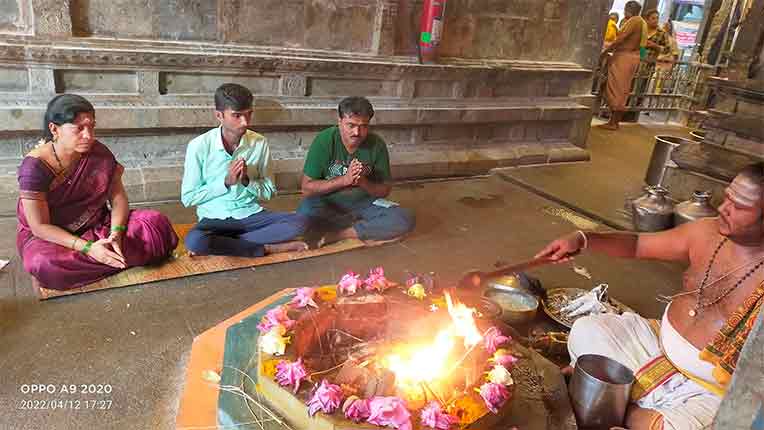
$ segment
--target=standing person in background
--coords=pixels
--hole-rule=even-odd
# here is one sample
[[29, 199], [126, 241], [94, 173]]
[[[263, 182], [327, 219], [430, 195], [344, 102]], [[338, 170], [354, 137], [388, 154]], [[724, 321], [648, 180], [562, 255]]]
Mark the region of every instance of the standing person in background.
[[[635, 77], [634, 93], [637, 98], [636, 105], [643, 106], [646, 100], [648, 105], [653, 102], [654, 98], [646, 96], [649, 93], [656, 93], [660, 91], [661, 77], [656, 74], [656, 63], [659, 56], [668, 50], [669, 43], [666, 34], [659, 26], [659, 14], [657, 10], [651, 9], [644, 14], [647, 28], [646, 56], [642, 58], [642, 61]], [[644, 113], [649, 116], [649, 111]]]
[[672, 21], [668, 20], [663, 26], [663, 31], [665, 35], [667, 43], [667, 50], [658, 55], [659, 67], [661, 62], [671, 64], [679, 60], [680, 53], [673, 27]]
[[610, 130], [617, 130], [626, 108], [626, 103], [631, 92], [632, 80], [640, 62], [641, 49], [646, 46], [647, 36], [646, 22], [640, 17], [641, 5], [636, 1], [628, 1], [624, 9], [625, 21], [615, 40], [603, 50], [603, 55], [609, 55], [612, 51], [612, 56], [609, 61], [607, 84], [605, 95], [611, 113], [609, 122], [598, 127]]
[[619, 14], [615, 12], [611, 12], [608, 20], [605, 35], [604, 41], [606, 46], [616, 40], [618, 29]]
[[664, 24], [663, 29], [668, 45], [667, 50], [658, 55], [656, 66], [658, 73], [658, 77], [656, 85], [656, 92], [671, 93], [675, 86], [676, 77], [672, 72], [675, 64], [679, 59], [680, 54], [673, 28], [672, 20], [669, 20]]
[[667, 35], [659, 25], [659, 11], [652, 9], [645, 13], [645, 19], [647, 26], [647, 60], [654, 63], [658, 58], [662, 54], [668, 53], [670, 48], [670, 43]]

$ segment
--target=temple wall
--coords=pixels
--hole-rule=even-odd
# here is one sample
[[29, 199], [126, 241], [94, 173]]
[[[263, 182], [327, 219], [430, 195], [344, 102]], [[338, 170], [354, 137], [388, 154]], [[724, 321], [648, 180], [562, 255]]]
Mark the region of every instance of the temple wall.
[[38, 137], [45, 105], [55, 93], [71, 92], [84, 95], [96, 105], [99, 137], [128, 169], [126, 179], [132, 202], [178, 199], [185, 146], [190, 138], [216, 125], [212, 111], [214, 89], [223, 82], [238, 82], [255, 93], [254, 128], [270, 137], [280, 189], [295, 189], [306, 149], [317, 131], [336, 122], [336, 103], [346, 95], [367, 95], [375, 106], [374, 130], [384, 136], [390, 148], [396, 178], [431, 177], [482, 173], [493, 167], [587, 159], [585, 145], [590, 118], [591, 64], [596, 61], [609, 0], [449, 0], [440, 65], [419, 65], [415, 45], [422, 0], [216, 0], [0, 0], [0, 213], [12, 212], [16, 196], [15, 168]]

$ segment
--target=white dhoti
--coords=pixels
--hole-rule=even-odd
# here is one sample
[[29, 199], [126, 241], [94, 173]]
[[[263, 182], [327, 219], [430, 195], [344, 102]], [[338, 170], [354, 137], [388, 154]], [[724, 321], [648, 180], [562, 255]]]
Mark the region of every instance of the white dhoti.
[[[699, 351], [675, 331], [664, 314], [659, 336], [648, 320], [632, 313], [626, 313], [622, 315], [602, 314], [584, 317], [577, 320], [573, 326], [569, 336], [568, 347], [573, 367], [579, 355], [594, 354], [608, 357], [626, 366], [636, 374], [641, 369], [665, 354], [676, 366], [685, 369], [689, 368], [693, 375], [713, 380], [711, 373], [713, 366], [698, 359]], [[663, 430], [692, 430], [709, 428], [718, 409], [721, 398], [680, 372], [676, 372], [659, 381], [636, 402], [639, 407], [658, 411], [663, 416]]]

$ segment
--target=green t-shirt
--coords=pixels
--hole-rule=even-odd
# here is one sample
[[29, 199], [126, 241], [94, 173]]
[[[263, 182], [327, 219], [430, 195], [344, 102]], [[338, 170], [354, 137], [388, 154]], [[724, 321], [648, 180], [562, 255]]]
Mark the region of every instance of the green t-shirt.
[[[320, 132], [315, 138], [310, 147], [304, 164], [303, 173], [314, 180], [329, 180], [344, 175], [353, 159], [357, 159], [364, 165], [363, 175], [371, 181], [379, 183], [386, 182], [391, 179], [388, 151], [384, 142], [377, 134], [369, 133], [366, 139], [356, 150], [353, 154], [349, 154], [341, 139], [340, 132], [337, 126], [332, 126]], [[363, 199], [367, 199], [371, 196], [359, 187], [349, 187], [324, 196], [337, 203], [352, 203]]]

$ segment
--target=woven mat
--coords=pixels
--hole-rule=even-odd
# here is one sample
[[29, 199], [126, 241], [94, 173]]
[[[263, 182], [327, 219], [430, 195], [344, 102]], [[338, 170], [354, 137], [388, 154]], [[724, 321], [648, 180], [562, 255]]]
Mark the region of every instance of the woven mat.
[[[94, 291], [142, 284], [171, 279], [208, 273], [286, 262], [342, 252], [360, 248], [377, 246], [391, 241], [369, 243], [355, 239], [348, 239], [308, 251], [278, 253], [255, 258], [220, 256], [198, 256], [190, 257], [181, 239], [173, 257], [159, 265], [134, 267], [83, 287], [67, 290], [56, 290], [43, 288], [33, 279], [33, 286], [40, 300], [44, 300], [57, 297]], [[193, 225], [189, 224], [178, 224], [172, 226], [180, 238], [184, 238]]]

